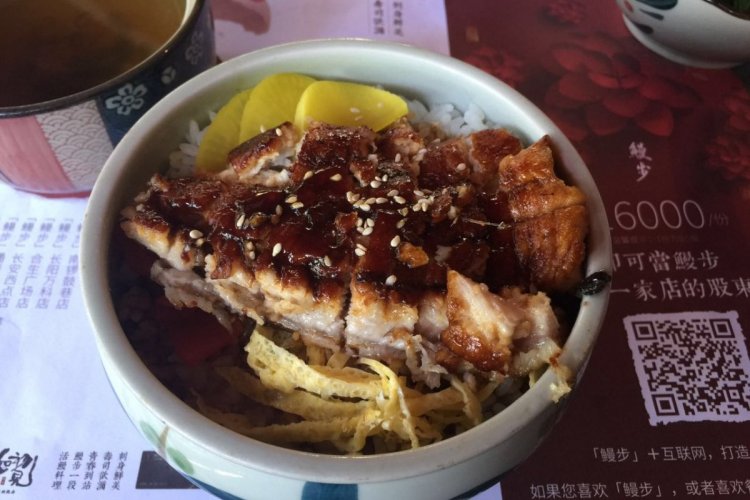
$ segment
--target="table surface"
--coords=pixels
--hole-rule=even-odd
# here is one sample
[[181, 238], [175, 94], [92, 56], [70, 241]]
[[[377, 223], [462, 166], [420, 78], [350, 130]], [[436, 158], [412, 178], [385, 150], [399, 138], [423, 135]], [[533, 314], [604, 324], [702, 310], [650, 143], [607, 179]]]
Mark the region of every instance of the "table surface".
[[[593, 2], [582, 0], [535, 0], [515, 1], [445, 0], [449, 53], [498, 77], [532, 100], [564, 130], [586, 161], [602, 193], [612, 232], [615, 271], [608, 316], [579, 388], [553, 431], [528, 460], [502, 477], [500, 485], [481, 493], [481, 498], [532, 499], [750, 497], [750, 363], [746, 333], [750, 330], [750, 85], [750, 65], [724, 70], [703, 70], [678, 65], [653, 54], [630, 35], [613, 0]], [[11, 492], [8, 473], [0, 466], [0, 494], [22, 496], [22, 487]], [[0, 459], [21, 448], [8, 445], [10, 432], [0, 432]], [[403, 2], [386, 2], [394, 10]]]

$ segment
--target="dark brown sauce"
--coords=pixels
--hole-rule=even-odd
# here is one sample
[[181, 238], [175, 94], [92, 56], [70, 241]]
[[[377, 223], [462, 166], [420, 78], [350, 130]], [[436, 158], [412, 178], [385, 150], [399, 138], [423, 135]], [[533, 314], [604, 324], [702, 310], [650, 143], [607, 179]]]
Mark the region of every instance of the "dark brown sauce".
[[[513, 233], [507, 199], [502, 193], [476, 196], [475, 190], [448, 184], [456, 179], [433, 176], [435, 190], [416, 194], [406, 166], [398, 162], [383, 161], [361, 178], [373, 178], [377, 182], [361, 184], [348, 167], [348, 162], [358, 162], [367, 151], [351, 151], [357, 145], [335, 144], [335, 153], [325, 156], [334, 166], [319, 168], [323, 162], [310, 153], [293, 167], [301, 181], [284, 190], [225, 183], [217, 180], [187, 178], [169, 181], [165, 190], [154, 190], [145, 205], [145, 212], [159, 213], [175, 227], [195, 228], [203, 232], [218, 265], [213, 278], [228, 277], [237, 264], [252, 271], [272, 267], [284, 282], [310, 287], [318, 295], [334, 292], [352, 280], [375, 283], [381, 292], [398, 291], [405, 300], [414, 300], [430, 289], [444, 290], [447, 269], [452, 268], [496, 290], [505, 285], [519, 283], [520, 276], [513, 245]], [[399, 259], [398, 247], [406, 242], [422, 250], [430, 257], [426, 264], [414, 266]], [[414, 210], [415, 204], [421, 197], [434, 200], [428, 210]], [[368, 202], [368, 209], [357, 207], [347, 196]], [[461, 206], [460, 216], [452, 218], [448, 215], [452, 206]], [[436, 259], [442, 248], [448, 254], [443, 261]], [[252, 248], [252, 258], [246, 246], [249, 241]]]

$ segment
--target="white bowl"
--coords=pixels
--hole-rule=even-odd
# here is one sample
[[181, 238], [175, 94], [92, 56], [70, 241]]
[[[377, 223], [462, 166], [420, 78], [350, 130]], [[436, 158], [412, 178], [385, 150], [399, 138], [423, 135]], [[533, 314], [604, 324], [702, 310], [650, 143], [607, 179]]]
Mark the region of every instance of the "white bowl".
[[732, 12], [715, 0], [617, 0], [627, 27], [635, 38], [658, 54], [680, 64], [705, 68], [722, 68], [735, 66], [750, 61], [750, 15], [743, 15]]
[[[562, 174], [586, 193], [591, 219], [586, 274], [602, 270], [611, 273], [611, 244], [606, 213], [596, 185], [579, 155], [557, 127], [530, 102], [492, 76], [457, 60], [403, 45], [349, 40], [331, 40], [282, 45], [234, 58], [194, 78], [163, 99], [131, 129], [110, 157], [92, 192], [83, 227], [81, 267], [84, 296], [103, 363], [113, 387], [129, 417], [171, 465], [195, 481], [221, 492], [243, 498], [307, 498], [316, 493], [325, 497], [370, 499], [397, 498], [429, 499], [450, 498], [493, 480], [526, 458], [549, 431], [566, 403], [553, 403], [551, 384], [556, 380], [551, 371], [505, 411], [461, 435], [419, 449], [377, 456], [355, 457], [328, 456], [295, 451], [258, 442], [235, 433], [203, 417], [167, 390], [147, 369], [129, 343], [117, 319], [110, 294], [107, 270], [109, 242], [121, 208], [127, 204], [156, 169], [167, 167], [167, 157], [183, 139], [190, 119], [204, 120], [207, 110], [218, 108], [233, 94], [254, 84], [268, 74], [292, 71], [316, 76], [378, 84], [403, 95], [431, 103], [451, 102], [464, 109], [472, 102], [484, 110], [488, 118], [513, 130], [528, 144], [546, 134], [550, 135]], [[559, 360], [579, 378], [604, 320], [608, 297], [608, 290], [583, 298], [580, 312]]]

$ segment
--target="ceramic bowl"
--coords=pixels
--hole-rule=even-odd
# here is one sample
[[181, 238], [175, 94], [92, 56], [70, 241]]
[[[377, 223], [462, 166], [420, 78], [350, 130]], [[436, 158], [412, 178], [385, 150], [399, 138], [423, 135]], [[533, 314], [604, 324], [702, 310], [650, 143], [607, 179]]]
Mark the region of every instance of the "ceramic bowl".
[[[397, 93], [429, 103], [453, 103], [464, 109], [473, 102], [486, 112], [488, 118], [511, 129], [528, 144], [546, 134], [551, 137], [562, 174], [586, 193], [591, 219], [586, 274], [603, 270], [611, 273], [611, 246], [607, 218], [597, 187], [578, 153], [557, 127], [528, 100], [490, 75], [455, 59], [403, 45], [349, 40], [327, 40], [277, 46], [234, 58], [194, 78], [158, 103], [127, 133], [108, 160], [92, 192], [83, 227], [81, 269], [85, 301], [105, 370], [124, 408], [137, 427], [171, 465], [192, 480], [226, 498], [311, 498], [366, 499], [400, 498], [429, 499], [451, 498], [496, 478], [528, 456], [550, 430], [566, 404], [552, 402], [554, 374], [547, 371], [540, 381], [507, 409], [478, 426], [458, 436], [419, 449], [376, 456], [342, 457], [299, 452], [259, 442], [239, 435], [203, 417], [169, 392], [146, 368], [129, 343], [119, 323], [108, 290], [107, 260], [110, 238], [121, 208], [126, 205], [158, 168], [167, 168], [167, 156], [182, 142], [192, 118], [204, 124], [207, 111], [216, 109], [238, 91], [250, 87], [267, 75], [282, 72], [297, 72], [317, 77], [380, 84]], [[608, 290], [584, 298], [580, 311], [560, 359], [578, 380], [603, 322], [608, 299]]]
[[750, 61], [750, 15], [744, 15], [731, 11], [716, 0], [616, 0], [622, 12], [626, 25], [635, 38], [655, 52], [675, 62], [690, 66], [706, 68], [722, 68], [735, 66]]
[[89, 192], [110, 153], [128, 129], [155, 103], [170, 91], [216, 62], [212, 20], [208, 0], [186, 0], [186, 14], [179, 28], [163, 46], [141, 63], [113, 79], [101, 84], [74, 94], [43, 102], [11, 107], [0, 107], [0, 180], [22, 190], [49, 195], [70, 195]]

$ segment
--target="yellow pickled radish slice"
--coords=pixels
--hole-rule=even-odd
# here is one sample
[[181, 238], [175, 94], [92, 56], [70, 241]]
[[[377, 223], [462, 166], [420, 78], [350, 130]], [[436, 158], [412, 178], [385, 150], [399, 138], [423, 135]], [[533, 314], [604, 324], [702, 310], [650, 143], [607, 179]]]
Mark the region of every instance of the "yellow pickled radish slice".
[[387, 91], [367, 85], [345, 82], [323, 80], [314, 83], [307, 87], [301, 96], [295, 112], [295, 126], [300, 130], [305, 130], [311, 121], [319, 121], [342, 126], [366, 126], [376, 131], [380, 130], [406, 114], [408, 110], [406, 102], [400, 97]]
[[245, 106], [240, 129], [240, 143], [284, 122], [294, 120], [296, 107], [300, 97], [305, 89], [317, 80], [307, 76], [291, 73], [281, 73], [268, 76], [256, 85]]
[[200, 173], [207, 173], [216, 172], [224, 169], [227, 163], [227, 156], [230, 150], [239, 144], [240, 123], [245, 105], [249, 98], [253, 89], [251, 88], [234, 95], [226, 104], [219, 109], [215, 118], [206, 130], [200, 143], [196, 161], [196, 171]]

